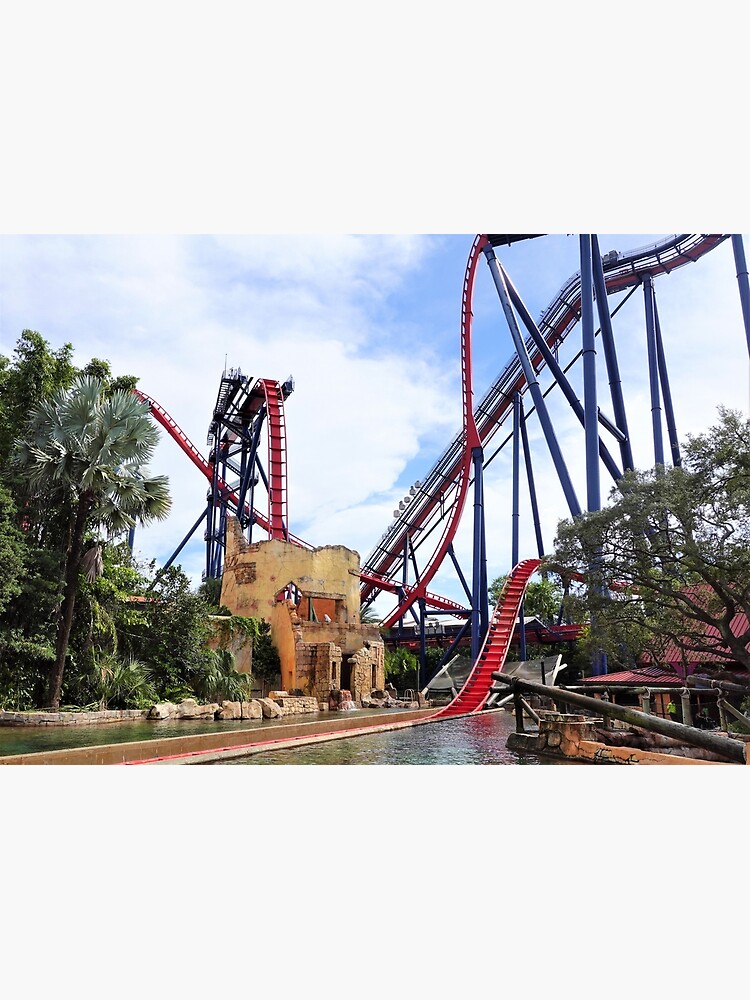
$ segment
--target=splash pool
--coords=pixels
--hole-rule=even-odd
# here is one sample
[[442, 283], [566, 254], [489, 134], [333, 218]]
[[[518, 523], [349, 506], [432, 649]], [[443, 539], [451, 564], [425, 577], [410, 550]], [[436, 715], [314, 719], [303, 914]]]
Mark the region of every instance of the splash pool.
[[222, 763], [236, 765], [445, 765], [535, 765], [558, 762], [527, 754], [521, 755], [506, 749], [507, 736], [516, 729], [513, 715], [504, 711], [495, 711], [392, 731], [339, 739], [329, 742], [262, 752], [246, 757], [234, 758]]

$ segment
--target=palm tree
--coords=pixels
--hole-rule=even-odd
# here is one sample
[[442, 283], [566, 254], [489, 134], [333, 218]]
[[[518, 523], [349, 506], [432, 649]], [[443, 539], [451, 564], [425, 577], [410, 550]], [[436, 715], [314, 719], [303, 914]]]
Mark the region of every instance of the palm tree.
[[128, 391], [120, 390], [109, 393], [103, 381], [84, 375], [67, 390], [60, 390], [31, 413], [25, 437], [15, 441], [14, 464], [25, 473], [29, 490], [70, 506], [70, 517], [66, 550], [62, 568], [63, 597], [58, 623], [55, 661], [51, 671], [48, 696], [49, 706], [58, 708], [81, 567], [85, 531], [93, 529], [103, 530], [110, 536], [127, 530], [136, 524], [166, 518], [171, 506], [166, 476], [147, 477], [145, 468], [158, 442], [159, 432], [150, 419], [148, 407]]

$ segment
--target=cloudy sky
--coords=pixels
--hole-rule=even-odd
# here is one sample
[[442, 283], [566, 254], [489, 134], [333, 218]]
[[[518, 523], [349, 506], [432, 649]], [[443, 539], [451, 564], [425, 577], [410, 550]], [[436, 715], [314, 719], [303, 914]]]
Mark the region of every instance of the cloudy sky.
[[[224, 366], [239, 368], [252, 378], [295, 379], [295, 389], [286, 405], [289, 457], [289, 515], [291, 531], [316, 545], [344, 544], [366, 557], [391, 521], [393, 510], [412, 484], [426, 474], [460, 427], [459, 328], [463, 274], [474, 235], [44, 235], [0, 237], [0, 352], [10, 356], [21, 329], [38, 329], [55, 349], [69, 340], [81, 365], [94, 356], [109, 359], [115, 374], [136, 374], [141, 389], [160, 403], [204, 454], [209, 423]], [[748, 412], [750, 377], [731, 243], [727, 241], [703, 259], [655, 281], [680, 437], [709, 427], [719, 402]], [[174, 508], [168, 521], [137, 532], [136, 554], [159, 565], [168, 559], [205, 506], [206, 481], [176, 445], [164, 432], [152, 468], [169, 476]], [[497, 251], [535, 318], [578, 266], [578, 238], [573, 235], [553, 235]], [[643, 302], [639, 291], [616, 318], [615, 329], [637, 464], [653, 464]], [[511, 357], [510, 337], [486, 266], [481, 260], [474, 302], [474, 386], [478, 399]], [[486, 500], [490, 578], [510, 568], [510, 448], [506, 448], [488, 468]], [[568, 514], [536, 417], [529, 422], [546, 549], [551, 548], [557, 519]], [[557, 390], [547, 400], [582, 505], [585, 501], [582, 429]], [[180, 555], [180, 564], [197, 583], [205, 560], [202, 528]], [[666, 234], [599, 235], [602, 252], [643, 246]], [[522, 556], [536, 554], [525, 486], [522, 490]], [[430, 589], [461, 599], [462, 592], [453, 572], [445, 571]], [[458, 541], [459, 558], [470, 567], [470, 519], [467, 513]], [[564, 363], [580, 348], [580, 324], [569, 336], [560, 354]], [[604, 365], [600, 364], [600, 406], [611, 414]], [[570, 377], [581, 395], [580, 363]], [[603, 471], [603, 494], [612, 485]]]
[[[474, 232], [578, 231], [634, 235], [601, 240], [603, 251], [643, 244], [642, 230], [747, 231], [746, 44], [734, 3], [691, 8], [683, 3], [590, 4], [429, 5], [421, 0], [377, 5], [212, 3], [68, 4], [5, 4], [0, 33], [1, 134], [0, 350], [7, 355], [25, 327], [37, 329], [55, 346], [72, 341], [79, 364], [98, 354], [120, 373], [133, 373], [201, 447], [225, 361], [255, 376], [297, 380], [288, 405], [291, 529], [314, 543], [347, 543], [365, 555], [387, 526], [395, 503], [432, 463], [460, 425], [458, 341], [463, 272]], [[365, 782], [337, 776], [334, 796], [326, 769], [298, 778], [293, 795], [278, 795], [303, 769], [186, 770], [193, 782], [222, 783], [254, 856], [295, 857], [300, 804], [313, 808], [334, 868], [342, 871], [341, 829], [355, 829], [362, 852], [380, 859], [390, 843], [414, 844], [415, 873], [443, 870], [445, 843], [473, 843], [478, 828], [502, 843], [505, 803], [513, 800], [513, 836], [531, 859], [549, 848], [549, 816], [564, 817], [554, 828], [558, 855], [589, 863], [590, 830], [611, 814], [635, 861], [656, 821], [677, 862], [693, 793], [663, 799], [655, 770], [639, 773], [638, 794], [624, 799], [612, 770], [524, 768], [370, 768]], [[163, 843], [193, 866], [195, 842], [216, 843], [226, 834], [227, 809], [195, 809], [193, 796], [172, 795], [175, 771], [156, 768], [135, 783], [132, 769], [86, 777], [83, 792], [47, 775], [17, 774], [11, 853], [20, 861], [4, 875], [22, 913], [49, 815], [65, 818], [57, 834], [65, 857], [88, 871], [98, 849], [102, 871], [122, 830], [127, 855], [152, 866], [152, 841], [142, 837], [143, 801]], [[730, 247], [725, 244], [706, 259], [656, 283], [681, 435], [710, 425], [718, 402], [748, 407], [748, 362]], [[438, 879], [393, 909], [390, 884], [371, 882], [368, 909], [399, 945], [428, 948], [436, 909], [470, 912], [485, 904], [484, 854], [465, 852], [461, 884]], [[578, 265], [576, 239], [562, 236], [511, 248], [500, 256], [535, 317]], [[204, 504], [205, 484], [170, 440], [161, 443], [155, 466], [170, 476], [176, 504], [168, 524], [137, 537], [143, 557], [167, 558]], [[642, 306], [633, 298], [616, 331], [639, 463], [650, 464]], [[479, 394], [510, 357], [510, 344], [484, 267], [477, 286], [475, 367]], [[488, 500], [490, 574], [508, 569], [510, 521], [507, 456], [490, 466]], [[273, 950], [287, 895], [283, 871], [255, 866], [252, 878], [280, 920], [250, 923], [255, 951]], [[547, 547], [564, 506], [534, 420], [530, 423]], [[548, 399], [579, 493], [583, 494], [581, 434], [554, 394]], [[113, 920], [97, 923], [66, 893], [57, 924], [86, 929], [105, 957]], [[538, 897], [534, 865], [504, 873], [504, 888], [533, 908]], [[342, 990], [359, 971], [355, 937], [336, 953]], [[490, 934], [507, 932], [524, 959], [517, 907], [500, 912]], [[192, 882], [178, 914], [207, 912], [212, 881], [201, 894]], [[602, 974], [618, 959], [619, 934], [598, 941]], [[324, 892], [314, 894], [314, 919], [339, 920]], [[396, 961], [399, 978], [423, 987], [424, 968]], [[563, 961], [576, 942], [563, 932], [551, 946]], [[201, 543], [185, 553], [185, 568], [200, 573]], [[197, 997], [209, 965], [180, 987]], [[440, 970], [437, 993], [465, 988]], [[305, 942], [297, 941], [298, 968], [307, 969]], [[27, 934], [13, 938], [14, 953], [25, 955]], [[238, 948], [246, 948], [247, 921], [239, 920]], [[451, 593], [456, 581], [445, 577], [433, 589]], [[274, 802], [258, 825], [257, 802]], [[64, 934], [57, 945], [61, 961], [71, 949]], [[533, 551], [525, 515], [523, 552]], [[226, 951], [228, 922], [215, 944]]]

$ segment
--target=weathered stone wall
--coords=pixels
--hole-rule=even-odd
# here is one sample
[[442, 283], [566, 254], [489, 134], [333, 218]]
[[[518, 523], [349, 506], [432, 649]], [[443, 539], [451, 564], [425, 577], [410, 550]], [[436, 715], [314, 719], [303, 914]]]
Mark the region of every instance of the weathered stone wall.
[[384, 645], [381, 641], [366, 644], [348, 658], [350, 667], [350, 688], [354, 701], [361, 705], [363, 698], [368, 698], [372, 690], [384, 690], [385, 684], [384, 651]]
[[0, 726], [73, 726], [100, 725], [109, 723], [141, 721], [146, 719], [149, 711], [139, 710], [110, 710], [78, 712], [42, 711], [17, 712], [0, 710]]
[[341, 648], [332, 643], [307, 643], [299, 641], [296, 647], [296, 683], [291, 688], [299, 688], [320, 702], [326, 702], [331, 689], [339, 689], [340, 685], [342, 654]]
[[340, 647], [347, 655], [355, 652], [368, 642], [373, 645], [382, 643], [380, 632], [376, 625], [368, 624], [346, 624], [318, 622], [314, 622], [298, 619], [301, 641], [309, 643], [333, 643]]
[[221, 601], [232, 613], [270, 621], [276, 595], [291, 582], [303, 593], [336, 601], [341, 608], [341, 617], [345, 623], [356, 624], [359, 620], [359, 579], [355, 574], [359, 569], [359, 553], [342, 546], [327, 546], [310, 550], [276, 539], [249, 544], [244, 537], [236, 517], [228, 519]]
[[[359, 553], [342, 546], [330, 546], [309, 550], [278, 540], [248, 544], [235, 518], [229, 518], [221, 602], [235, 614], [260, 618], [270, 623], [272, 640], [280, 658], [282, 687], [288, 691], [299, 690], [326, 703], [331, 689], [341, 689], [341, 659], [351, 659], [350, 691], [358, 703], [374, 688], [384, 688], [384, 646], [376, 625], [359, 623]], [[279, 594], [291, 583], [303, 595], [297, 606], [290, 600], [279, 600]], [[319, 620], [312, 620], [311, 608]], [[332, 621], [322, 620], [326, 614]]]
[[320, 710], [318, 697], [306, 697], [281, 695], [277, 694], [271, 699], [281, 707], [282, 716], [297, 715], [316, 713]]
[[297, 649], [298, 637], [296, 628], [297, 616], [292, 602], [275, 603], [270, 616], [271, 632], [271, 639], [279, 655], [282, 690], [290, 690], [296, 688], [304, 688], [304, 684], [299, 682], [297, 663]]
[[683, 755], [677, 750], [669, 753], [623, 745], [610, 746], [596, 739], [596, 727], [602, 720], [580, 715], [546, 712], [539, 723], [538, 733], [510, 733], [507, 742], [508, 749], [531, 753], [537, 753], [597, 764], [627, 765], [682, 764], [708, 764], [717, 762], [690, 755]]

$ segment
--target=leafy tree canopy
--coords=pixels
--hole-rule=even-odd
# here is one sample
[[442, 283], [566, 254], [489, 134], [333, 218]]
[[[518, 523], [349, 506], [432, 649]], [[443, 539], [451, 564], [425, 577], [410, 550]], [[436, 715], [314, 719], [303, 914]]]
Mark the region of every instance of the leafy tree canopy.
[[30, 496], [62, 504], [70, 511], [68, 542], [61, 575], [64, 592], [57, 632], [56, 660], [50, 678], [49, 705], [59, 706], [63, 675], [84, 552], [84, 537], [88, 528], [102, 529], [111, 534], [125, 531], [136, 523], [165, 518], [171, 506], [166, 476], [148, 477], [146, 467], [158, 440], [158, 432], [148, 415], [148, 407], [127, 391], [110, 392], [104, 382], [90, 375], [82, 375], [67, 389], [58, 389], [31, 412], [25, 432], [15, 443], [14, 465], [23, 475]]
[[689, 436], [683, 448], [683, 466], [628, 473], [610, 496], [610, 503], [604, 510], [559, 523], [552, 563], [562, 574], [585, 581], [577, 600], [592, 614], [591, 643], [607, 651], [616, 661], [627, 662], [645, 649], [658, 661], [671, 640], [687, 655], [693, 650], [708, 653], [718, 661], [737, 661], [750, 669], [750, 629], [735, 636], [729, 628], [738, 611], [750, 616], [750, 423], [735, 411], [719, 408], [719, 422], [702, 435]]
[[[536, 616], [547, 625], [557, 619], [563, 598], [563, 589], [559, 582], [555, 581], [547, 574], [542, 574], [541, 579], [528, 581], [524, 599], [524, 616]], [[489, 589], [489, 595], [492, 606], [496, 604], [503, 589], [508, 579], [508, 575], [501, 575], [494, 580]]]

